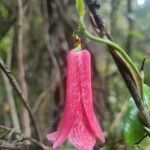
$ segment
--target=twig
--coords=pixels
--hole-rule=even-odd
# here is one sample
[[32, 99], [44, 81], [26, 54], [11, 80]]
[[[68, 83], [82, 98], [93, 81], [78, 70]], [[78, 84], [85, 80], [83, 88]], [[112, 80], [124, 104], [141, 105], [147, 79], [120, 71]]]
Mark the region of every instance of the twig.
[[0, 139], [4, 139], [10, 132], [11, 131], [6, 131], [5, 133], [1, 134]]
[[22, 150], [22, 146], [21, 145], [23, 144], [17, 144], [10, 142], [12, 143], [2, 140], [0, 140], [0, 148], [8, 150], [8, 149], [15, 150]]
[[101, 6], [101, 4], [99, 0], [85, 0], [85, 1], [89, 8], [93, 16], [93, 20], [95, 23], [97, 27], [100, 31], [100, 35], [101, 37], [106, 36], [112, 41], [112, 37], [111, 36], [106, 29], [105, 25], [102, 19], [102, 16], [101, 16], [99, 11]]
[[[137, 81], [135, 80], [135, 76], [139, 74], [134, 67], [136, 66], [132, 66], [132, 69], [129, 67], [131, 67], [131, 63], [130, 66], [126, 64], [126, 63], [123, 56], [119, 54], [116, 50], [115, 52], [115, 48], [113, 45], [109, 45], [109, 42], [108, 45], [108, 49], [114, 60], [123, 78], [128, 89], [132, 96], [142, 118], [141, 118], [144, 122], [146, 125], [146, 126], [150, 127], [150, 116], [149, 112], [144, 106], [142, 102], [143, 96], [143, 83], [144, 82], [140, 81], [142, 78], [141, 79], [139, 78], [139, 83], [141, 84], [137, 84]], [[97, 27], [101, 32], [100, 36], [106, 36], [110, 41], [114, 41], [113, 40], [111, 36], [107, 31], [104, 25], [102, 18], [99, 14], [100, 6], [101, 8], [100, 1], [98, 0], [85, 0], [85, 1], [89, 8], [94, 18], [95, 24], [96, 22]], [[98, 41], [96, 38], [90, 38], [96, 41]], [[136, 73], [135, 75], [132, 70], [133, 68]], [[100, 38], [99, 40], [100, 43]], [[136, 79], [138, 79], [137, 77]]]
[[128, 54], [131, 54], [132, 47], [133, 35], [132, 37], [131, 32], [134, 28], [134, 26], [132, 25], [134, 25], [132, 20], [130, 16], [129, 18], [130, 13], [131, 15], [133, 11], [132, 8], [132, 2], [134, 1], [130, 0], [127, 0], [127, 7], [128, 21], [128, 32], [126, 41], [126, 45], [125, 46]]
[[[24, 31], [25, 15], [24, 13], [23, 2], [22, 0], [17, 0], [18, 12], [17, 10], [18, 15], [17, 26], [18, 27], [17, 29], [18, 33], [17, 31], [18, 41], [16, 42], [17, 48], [17, 62], [19, 78], [19, 82], [22, 90], [22, 92], [24, 96], [25, 101], [28, 102], [28, 88], [27, 83], [25, 79], [25, 65], [23, 60], [24, 58], [24, 53], [23, 53], [25, 49], [24, 44], [24, 35], [23, 37]], [[28, 111], [23, 107], [21, 110], [21, 120], [24, 134], [28, 136], [32, 135], [31, 134], [30, 118], [29, 117]]]
[[128, 105], [127, 106], [127, 101], [125, 101], [121, 108], [121, 110], [117, 115], [114, 120], [110, 128], [110, 132], [114, 131], [114, 130], [118, 124], [119, 122], [120, 124], [120, 120], [122, 119], [122, 117], [124, 114], [126, 110]]
[[142, 64], [140, 70], [140, 71], [144, 71], [144, 66], [147, 58], [148, 60], [150, 57], [150, 56], [147, 56], [143, 59]]
[[144, 127], [144, 129], [147, 133], [150, 138], [150, 129], [146, 127]]
[[16, 108], [14, 98], [12, 92], [12, 88], [8, 80], [8, 79], [4, 73], [2, 71], [2, 75], [5, 85], [7, 94], [7, 98], [9, 103], [11, 112], [11, 116], [14, 128], [16, 128], [16, 129], [19, 133], [21, 131], [18, 117]]
[[47, 94], [45, 91], [43, 92], [39, 95], [33, 108], [33, 113], [36, 114], [37, 112], [37, 111], [41, 105], [43, 101], [44, 96]]
[[[16, 107], [14, 98], [12, 88], [10, 83], [7, 77], [4, 73], [3, 71], [2, 74], [6, 90], [7, 94], [7, 98], [10, 106], [11, 114], [11, 115], [13, 126], [18, 132], [21, 132], [20, 123], [19, 125], [19, 120]], [[7, 51], [7, 66], [10, 67], [11, 67], [12, 52], [11, 49], [8, 53]]]
[[32, 122], [35, 129], [36, 135], [38, 140], [40, 140], [39, 131], [37, 127], [37, 125], [32, 112], [30, 107], [26, 101], [26, 100], [21, 90], [21, 88], [18, 83], [14, 76], [13, 76], [11, 72], [8, 68], [6, 64], [3, 62], [1, 58], [0, 59], [0, 66], [1, 70], [5, 73], [9, 80], [11, 84], [15, 90], [17, 94], [20, 98], [21, 99], [24, 106], [27, 110], [31, 119]]
[[[0, 125], [0, 129], [7, 130], [5, 131], [13, 132], [11, 133], [17, 135], [21, 136], [23, 142], [23, 140], [26, 140], [30, 141], [40, 147], [44, 150], [51, 150], [51, 148], [36, 140], [31, 137], [26, 136], [23, 134], [15, 131], [10, 128], [8, 128], [2, 125]], [[14, 150], [19, 149], [23, 150], [22, 149], [22, 147], [18, 147], [19, 144], [9, 143], [3, 140], [1, 140], [0, 143], [0, 148], [1, 148], [16, 149]], [[24, 143], [23, 144], [24, 146]]]

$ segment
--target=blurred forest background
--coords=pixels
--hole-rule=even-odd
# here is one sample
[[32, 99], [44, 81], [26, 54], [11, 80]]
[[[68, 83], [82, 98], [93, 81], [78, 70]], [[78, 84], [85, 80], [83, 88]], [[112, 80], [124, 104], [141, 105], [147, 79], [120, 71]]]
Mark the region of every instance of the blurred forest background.
[[[77, 13], [75, 7], [75, 0], [0, 0], [0, 57], [8, 66], [17, 80], [22, 91], [23, 99], [29, 103], [39, 130], [39, 134], [43, 143], [49, 145], [45, 135], [49, 132], [56, 130], [60, 116], [63, 110], [65, 94], [66, 66], [66, 53], [74, 47], [74, 40], [72, 34], [77, 28]], [[128, 106], [130, 95], [112, 59], [105, 46], [96, 44], [82, 37], [82, 47], [88, 49], [92, 55], [92, 66], [93, 94], [95, 111], [104, 131], [107, 139], [106, 144], [102, 149], [139, 149], [146, 150], [150, 149], [149, 143], [148, 139], [144, 139], [141, 144], [132, 147], [127, 147], [123, 139], [123, 128], [124, 119]], [[102, 5], [100, 11], [105, 23], [115, 42], [124, 48], [135, 63], [139, 69], [144, 57], [150, 55], [150, 0], [102, 0]], [[0, 75], [0, 125], [10, 128], [15, 128], [17, 132], [21, 132], [38, 140], [35, 129], [27, 111], [23, 105], [21, 96], [14, 90], [5, 74], [1, 70]], [[147, 59], [145, 66], [145, 83], [150, 84], [150, 61]], [[96, 34], [91, 25], [91, 21], [88, 9], [86, 9], [86, 25], [89, 31]], [[0, 139], [3, 139], [6, 130], [0, 127]], [[95, 148], [99, 146], [99, 142]]]

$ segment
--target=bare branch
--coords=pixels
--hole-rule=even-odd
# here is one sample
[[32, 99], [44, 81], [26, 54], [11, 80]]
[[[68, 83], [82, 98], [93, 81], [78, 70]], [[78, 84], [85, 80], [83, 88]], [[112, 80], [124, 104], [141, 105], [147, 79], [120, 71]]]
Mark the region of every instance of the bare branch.
[[[25, 49], [24, 42], [23, 43], [24, 37], [24, 30], [25, 18], [23, 6], [23, 1], [21, 0], [17, 0], [18, 12], [18, 17], [17, 24], [18, 28], [16, 28], [18, 32], [16, 33], [18, 33], [17, 37], [18, 35], [17, 48], [17, 63], [19, 74], [19, 81], [22, 91], [23, 94], [26, 102], [28, 102], [28, 90], [27, 83], [25, 79], [25, 67], [24, 67], [25, 65], [23, 60], [24, 58], [24, 53], [23, 53]], [[31, 134], [30, 120], [29, 115], [26, 109], [23, 107], [21, 110], [21, 120], [24, 134], [28, 136], [32, 135]]]
[[2, 140], [0, 140], [0, 148], [5, 149], [18, 150], [22, 150], [22, 144], [17, 144], [10, 142], [12, 143]]
[[[24, 134], [17, 132], [14, 130], [10, 128], [8, 128], [2, 125], [0, 125], [0, 129], [2, 129], [6, 131], [7, 131], [11, 132], [9, 131], [13, 132], [11, 133], [17, 135], [21, 137], [21, 141], [27, 140], [36, 145], [40, 147], [44, 150], [51, 150], [51, 148], [36, 140], [30, 137], [24, 135]], [[0, 148], [15, 149], [15, 150], [19, 149], [21, 150], [23, 149], [22, 145], [23, 146], [25, 147], [25, 143], [19, 142], [20, 143], [15, 143], [4, 141], [5, 140], [0, 140]]]
[[31, 119], [32, 122], [35, 129], [36, 135], [38, 140], [40, 140], [39, 132], [37, 126], [37, 125], [32, 112], [30, 107], [27, 102], [21, 90], [21, 88], [18, 83], [14, 76], [12, 74], [10, 70], [11, 69], [8, 69], [7, 65], [3, 62], [1, 58], [0, 59], [0, 66], [1, 70], [5, 73], [9, 80], [11, 84], [15, 90], [17, 94], [20, 98], [21, 99], [24, 106], [27, 110]]
[[[17, 111], [16, 105], [15, 104], [15, 100], [13, 94], [12, 88], [10, 83], [6, 75], [2, 72], [2, 75], [4, 82], [7, 94], [7, 98], [10, 106], [11, 114], [11, 115], [13, 126], [18, 132], [21, 132], [21, 130], [18, 116]], [[10, 51], [7, 52], [7, 66], [10, 67], [11, 67], [12, 53], [11, 49]]]

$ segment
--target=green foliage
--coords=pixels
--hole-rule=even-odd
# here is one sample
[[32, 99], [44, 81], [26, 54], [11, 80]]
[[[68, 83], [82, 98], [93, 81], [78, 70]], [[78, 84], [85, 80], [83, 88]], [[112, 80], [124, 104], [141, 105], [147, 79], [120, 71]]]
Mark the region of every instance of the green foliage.
[[138, 111], [132, 99], [129, 104], [125, 119], [124, 134], [124, 139], [126, 144], [129, 145], [133, 145], [138, 142], [144, 137], [145, 133], [143, 129], [143, 127], [139, 120], [138, 115]]
[[[128, 109], [126, 113], [125, 119], [124, 132], [124, 139], [126, 144], [129, 145], [133, 145], [137, 143], [145, 136], [145, 132], [143, 128], [143, 126], [139, 120], [138, 115], [138, 111], [133, 101], [133, 99], [131, 99], [129, 105]], [[147, 106], [150, 111], [150, 87], [144, 84], [144, 100], [145, 106]], [[146, 145], [149, 147], [150, 145]]]
[[0, 17], [7, 17], [8, 15], [8, 11], [4, 5], [0, 2]]
[[7, 53], [8, 49], [10, 46], [10, 37], [8, 36], [3, 37], [0, 41], [0, 56], [6, 58]]
[[131, 33], [129, 34], [136, 38], [142, 40], [144, 39], [144, 36], [140, 31], [136, 30], [132, 30], [128, 33]]
[[79, 16], [84, 16], [85, 12], [85, 8], [83, 0], [76, 0], [76, 8], [78, 12]]
[[144, 84], [144, 99], [145, 103], [149, 110], [150, 112], [150, 87], [148, 85]]
[[148, 137], [144, 139], [140, 144], [141, 145], [138, 145], [139, 150], [150, 150], [150, 137]]

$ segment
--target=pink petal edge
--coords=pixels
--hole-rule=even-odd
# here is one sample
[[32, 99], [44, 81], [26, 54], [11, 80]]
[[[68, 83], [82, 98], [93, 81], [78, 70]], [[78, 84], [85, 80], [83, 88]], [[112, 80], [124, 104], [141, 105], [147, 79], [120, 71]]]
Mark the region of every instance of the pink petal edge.
[[102, 143], [105, 143], [105, 139], [101, 128], [95, 115], [93, 108], [92, 94], [91, 77], [91, 59], [90, 54], [87, 50], [83, 50], [82, 56], [81, 54], [80, 57], [80, 73], [81, 81], [80, 81], [82, 86], [81, 91], [82, 89], [82, 101], [84, 109], [86, 116], [86, 117], [91, 128], [94, 133], [95, 137], [96, 135]]

